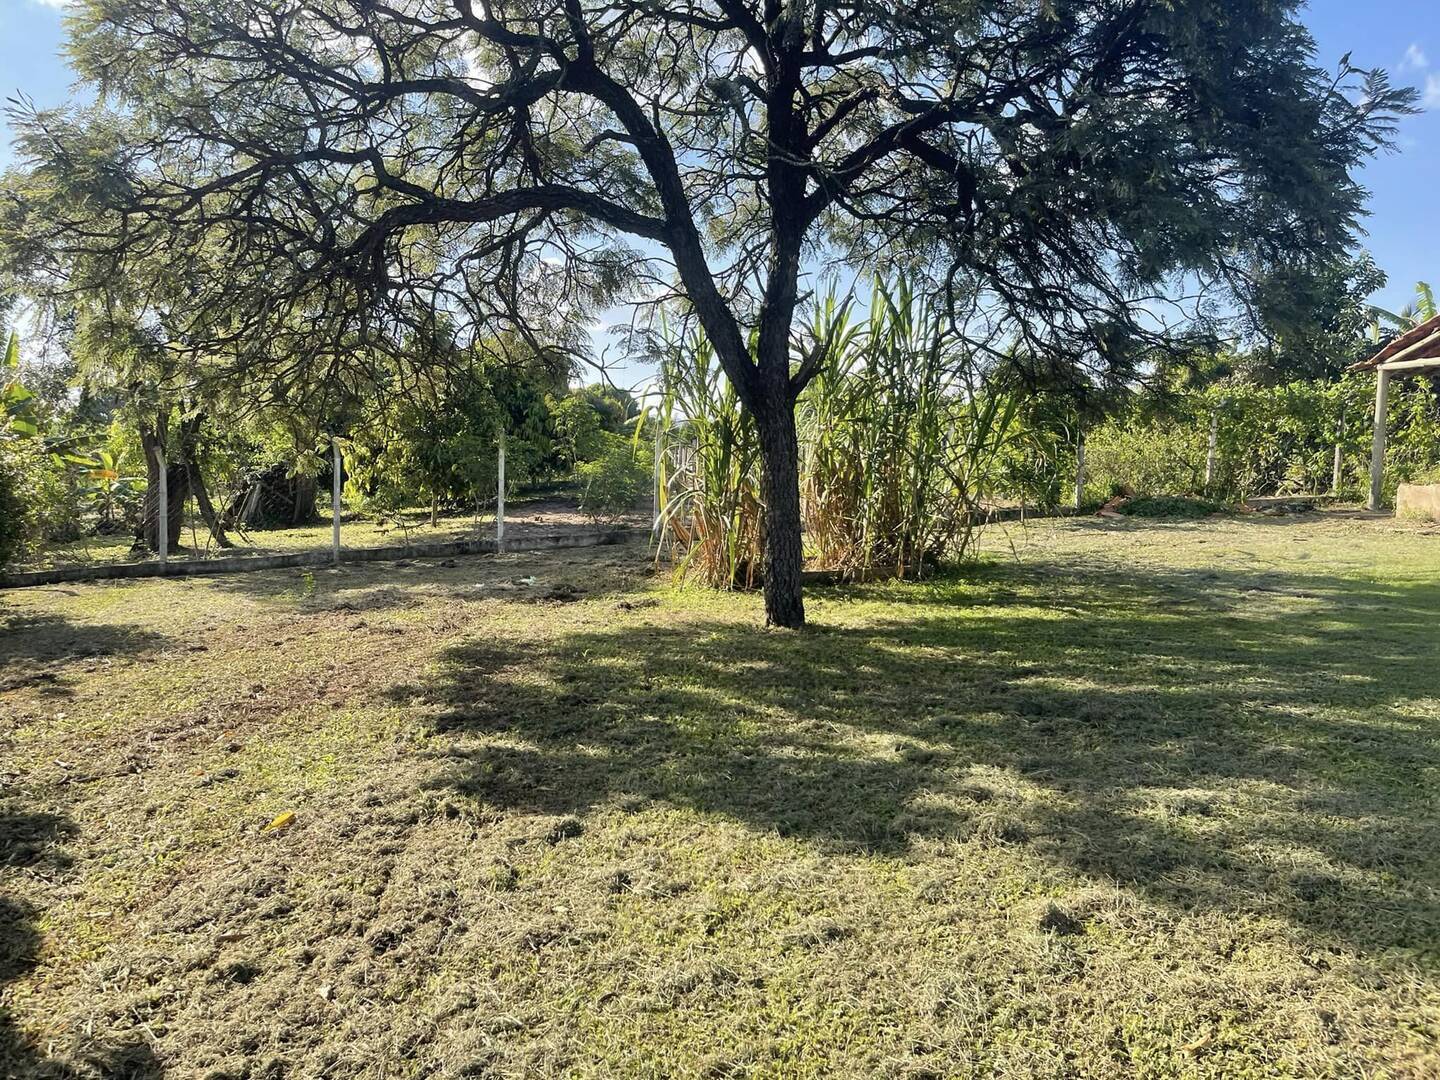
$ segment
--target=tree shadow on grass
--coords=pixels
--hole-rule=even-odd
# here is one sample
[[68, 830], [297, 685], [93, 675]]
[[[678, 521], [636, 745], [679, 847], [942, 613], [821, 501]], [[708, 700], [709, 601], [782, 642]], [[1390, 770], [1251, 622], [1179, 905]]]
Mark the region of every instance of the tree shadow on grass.
[[[49, 1078], [53, 1080], [156, 1080], [164, 1074], [150, 1047], [142, 1042], [129, 1042], [118, 1046], [85, 1048], [72, 1061], [52, 1056], [21, 1029], [7, 1006], [0, 1005], [0, 1075], [17, 1078]], [[0, 873], [6, 880], [20, 874], [51, 876], [64, 873], [70, 864], [68, 856], [56, 846], [74, 832], [72, 823], [59, 814], [21, 810], [13, 801], [0, 804]], [[0, 987], [23, 977], [37, 964], [43, 943], [37, 924], [41, 914], [33, 905], [17, 897], [0, 894]]]
[[110, 624], [81, 624], [56, 615], [0, 610], [0, 693], [35, 686], [44, 694], [68, 695], [66, 667], [76, 662], [104, 660], [109, 657], [141, 653], [163, 647], [168, 640], [162, 635], [136, 627]]
[[130, 626], [76, 623], [60, 615], [0, 610], [0, 658], [8, 664], [28, 661], [61, 662], [110, 656], [141, 651], [164, 644], [164, 636]]
[[617, 616], [616, 625], [530, 640], [474, 640], [452, 647], [437, 683], [396, 688], [397, 697], [430, 706], [451, 738], [440, 783], [497, 808], [552, 814], [582, 813], [620, 798], [678, 805], [844, 850], [901, 855], [927, 842], [990, 840], [1021, 845], [1096, 880], [1119, 881], [1175, 909], [1273, 915], [1366, 950], [1413, 950], [1433, 960], [1440, 945], [1440, 834], [1433, 780], [1439, 769], [1440, 585], [1398, 586], [1329, 577], [1202, 571], [1087, 572], [1066, 564], [985, 567], [961, 580], [861, 588], [831, 595], [878, 601], [854, 617], [838, 602], [821, 608], [813, 630], [797, 634], [764, 633], [747, 620], [691, 611]]
[[[20, 894], [22, 879], [42, 884], [67, 874], [71, 861], [61, 846], [74, 832], [74, 826], [64, 814], [27, 807], [25, 785], [4, 777], [5, 798], [0, 800], [0, 884], [6, 891], [0, 894], [0, 986], [22, 979], [37, 963], [44, 943], [38, 926], [44, 911]], [[70, 665], [160, 649], [169, 641], [162, 635], [123, 625], [85, 625], [59, 616], [0, 611], [0, 693], [30, 689], [44, 696], [69, 696]], [[79, 1053], [62, 1058], [52, 1056], [20, 1028], [7, 1006], [0, 1006], [0, 1076], [86, 1080], [98, 1077], [137, 1080], [160, 1077], [162, 1072], [149, 1046], [139, 1042], [107, 1047], [83, 1047]], [[11, 736], [10, 728], [0, 724], [0, 746]], [[4, 700], [0, 698], [0, 717], [5, 715]]]
[[437, 599], [471, 601], [494, 599], [546, 602], [592, 597], [624, 587], [626, 577], [633, 580], [649, 575], [652, 563], [644, 544], [626, 543], [584, 548], [564, 548], [500, 555], [484, 554], [408, 559], [327, 567], [291, 568], [218, 576], [207, 583], [218, 592], [243, 595], [268, 603], [311, 611], [379, 612], [423, 607]]

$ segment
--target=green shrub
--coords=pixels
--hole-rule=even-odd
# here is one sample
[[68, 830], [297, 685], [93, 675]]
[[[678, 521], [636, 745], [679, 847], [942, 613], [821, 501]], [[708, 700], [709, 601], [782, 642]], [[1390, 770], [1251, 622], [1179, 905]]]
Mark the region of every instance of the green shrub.
[[573, 391], [563, 397], [550, 396], [546, 402], [550, 425], [555, 432], [555, 453], [564, 466], [575, 466], [584, 461], [594, 460], [603, 455], [605, 433], [601, 425], [601, 416], [581, 391]]
[[[1087, 433], [1087, 498], [1102, 498], [1118, 493], [1133, 495], [1202, 495], [1228, 503], [1256, 495], [1330, 493], [1336, 443], [1341, 446], [1340, 493], [1356, 497], [1368, 490], [1374, 375], [1360, 374], [1333, 383], [1299, 382], [1278, 386], [1219, 385], [1159, 401], [1139, 394], [1125, 411]], [[1428, 379], [1403, 379], [1392, 383], [1387, 424], [1388, 438], [1384, 484], [1385, 497], [1392, 498], [1397, 484], [1428, 474], [1440, 465], [1440, 400]], [[1211, 417], [1218, 417], [1214, 475], [1207, 487], [1205, 475]]]
[[649, 467], [638, 459], [631, 441], [605, 432], [602, 451], [597, 458], [579, 464], [576, 471], [582, 490], [580, 508], [595, 521], [614, 521], [631, 510], [648, 488], [652, 476]]
[[0, 569], [9, 564], [30, 546], [32, 519], [29, 505], [24, 492], [24, 477], [17, 455], [11, 453], [4, 443], [0, 443]]
[[1107, 422], [1086, 437], [1086, 498], [1100, 501], [1113, 495], [1186, 494], [1198, 492], [1203, 487], [1207, 433], [1193, 421]]
[[40, 543], [65, 543], [82, 537], [82, 502], [78, 473], [57, 461], [38, 439], [20, 439], [0, 442], [0, 547], [0, 566], [34, 550]]

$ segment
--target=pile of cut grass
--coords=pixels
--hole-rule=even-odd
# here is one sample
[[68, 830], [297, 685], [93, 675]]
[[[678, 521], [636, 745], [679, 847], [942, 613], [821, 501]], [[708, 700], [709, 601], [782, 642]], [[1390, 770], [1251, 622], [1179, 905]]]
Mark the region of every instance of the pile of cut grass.
[[1223, 505], [1210, 500], [1193, 496], [1147, 495], [1127, 500], [1118, 507], [1120, 513], [1135, 518], [1163, 521], [1181, 521], [1198, 520], [1224, 511]]

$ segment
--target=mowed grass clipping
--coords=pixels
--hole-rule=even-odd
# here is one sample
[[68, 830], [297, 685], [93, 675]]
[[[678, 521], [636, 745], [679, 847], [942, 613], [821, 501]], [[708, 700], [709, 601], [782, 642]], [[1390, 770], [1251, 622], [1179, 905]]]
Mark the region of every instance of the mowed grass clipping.
[[812, 630], [766, 633], [757, 596], [673, 589], [640, 547], [13, 592], [0, 596], [0, 716], [4, 761], [1, 1075], [86, 1077], [965, 1077], [1433, 1077], [1440, 1065], [1440, 532], [1392, 523], [1310, 515], [1183, 522], [1067, 521], [990, 532], [983, 563], [935, 582], [834, 589], [811, 597]]

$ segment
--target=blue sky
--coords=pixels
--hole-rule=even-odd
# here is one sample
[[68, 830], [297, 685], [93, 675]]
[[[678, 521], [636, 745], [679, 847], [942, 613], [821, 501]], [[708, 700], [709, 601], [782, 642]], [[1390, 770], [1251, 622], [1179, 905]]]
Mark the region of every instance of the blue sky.
[[[1412, 294], [1415, 280], [1428, 280], [1440, 286], [1440, 264], [1433, 241], [1440, 233], [1440, 60], [1440, 19], [1435, 18], [1434, 0], [1313, 0], [1303, 17], [1318, 42], [1320, 63], [1330, 67], [1348, 50], [1357, 65], [1386, 67], [1397, 82], [1417, 86], [1427, 98], [1427, 111], [1402, 123], [1399, 153], [1371, 162], [1362, 177], [1372, 196], [1365, 243], [1390, 280], [1376, 301], [1392, 307], [1402, 305]], [[43, 107], [62, 103], [69, 94], [72, 77], [61, 58], [63, 0], [0, 0], [0, 43], [5, 64], [0, 67], [0, 97], [24, 93]], [[0, 116], [0, 168], [11, 160], [8, 127]]]

